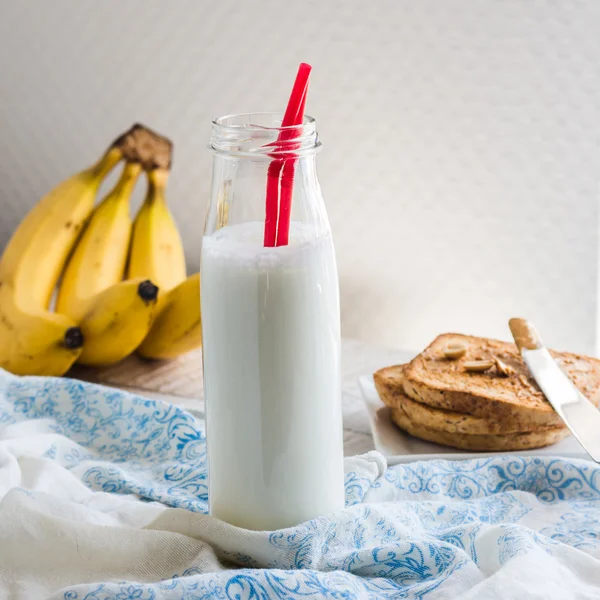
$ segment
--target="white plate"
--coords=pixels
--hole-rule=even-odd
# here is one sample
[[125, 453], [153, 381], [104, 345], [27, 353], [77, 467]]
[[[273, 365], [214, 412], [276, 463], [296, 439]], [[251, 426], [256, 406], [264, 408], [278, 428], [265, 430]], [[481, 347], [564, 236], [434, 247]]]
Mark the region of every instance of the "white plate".
[[538, 456], [559, 456], [569, 458], [589, 458], [576, 439], [572, 436], [556, 444], [537, 450], [514, 452], [487, 452], [476, 453], [454, 449], [418, 439], [398, 429], [392, 422], [389, 409], [380, 399], [374, 384], [373, 375], [364, 375], [359, 378], [358, 383], [367, 408], [376, 450], [385, 456], [390, 465], [421, 460], [440, 458], [451, 460], [460, 460], [479, 457], [503, 455]]

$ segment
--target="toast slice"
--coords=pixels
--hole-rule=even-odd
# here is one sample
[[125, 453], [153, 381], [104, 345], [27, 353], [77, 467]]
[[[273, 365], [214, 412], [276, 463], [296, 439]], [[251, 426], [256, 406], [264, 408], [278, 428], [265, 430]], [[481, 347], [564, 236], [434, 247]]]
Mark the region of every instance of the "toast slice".
[[[471, 435], [487, 435], [517, 433], [527, 431], [526, 426], [518, 419], [514, 419], [507, 422], [499, 420], [493, 417], [479, 417], [439, 408], [435, 408], [418, 402], [407, 396], [397, 384], [389, 384], [399, 381], [403, 366], [397, 367], [388, 367], [377, 372], [374, 376], [376, 388], [381, 399], [386, 405], [395, 410], [402, 410], [413, 423], [439, 431]], [[541, 431], [543, 427], [535, 429]]]
[[[515, 345], [511, 343], [458, 334], [444, 334], [437, 337], [428, 348], [402, 369], [399, 375], [403, 392], [413, 400], [429, 406], [498, 421], [513, 431], [532, 431], [538, 428], [559, 427], [563, 425], [562, 421], [532, 378]], [[575, 354], [550, 351], [554, 358], [580, 391], [597, 406], [600, 396], [600, 360]], [[465, 367], [465, 362], [499, 359], [509, 367], [510, 373], [506, 375], [500, 372], [495, 366], [484, 372], [470, 372]], [[465, 344], [466, 353], [458, 359], [448, 359], [443, 351], [451, 344]]]
[[487, 435], [477, 434], [473, 435], [455, 432], [441, 431], [422, 425], [413, 421], [402, 408], [391, 410], [392, 420], [399, 428], [416, 437], [439, 444], [464, 450], [468, 450], [481, 452], [486, 451], [492, 452], [501, 451], [518, 451], [539, 448], [555, 443], [570, 435], [569, 430], [563, 427], [517, 433]]

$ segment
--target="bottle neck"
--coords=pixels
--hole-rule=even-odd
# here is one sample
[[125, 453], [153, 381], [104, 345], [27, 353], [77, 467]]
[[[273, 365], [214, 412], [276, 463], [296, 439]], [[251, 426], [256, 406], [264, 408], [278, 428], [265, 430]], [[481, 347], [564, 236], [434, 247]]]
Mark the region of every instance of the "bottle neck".
[[314, 120], [307, 116], [302, 125], [286, 128], [277, 127], [282, 116], [271, 113], [230, 116], [214, 121], [210, 147], [214, 155], [210, 204], [206, 219], [204, 232], [208, 235], [225, 226], [233, 226], [254, 222], [250, 227], [264, 228], [264, 237], [260, 241], [266, 246], [272, 246], [279, 243], [279, 231], [289, 231], [289, 227], [304, 226], [306, 230], [320, 236], [328, 231], [329, 227], [316, 171], [315, 157], [320, 145]]
[[216, 119], [213, 124], [210, 149], [217, 155], [233, 158], [272, 161], [306, 157], [314, 154], [321, 148], [314, 119], [306, 116], [302, 124], [288, 127], [281, 127], [282, 114], [274, 113], [246, 113], [248, 114], [232, 115]]

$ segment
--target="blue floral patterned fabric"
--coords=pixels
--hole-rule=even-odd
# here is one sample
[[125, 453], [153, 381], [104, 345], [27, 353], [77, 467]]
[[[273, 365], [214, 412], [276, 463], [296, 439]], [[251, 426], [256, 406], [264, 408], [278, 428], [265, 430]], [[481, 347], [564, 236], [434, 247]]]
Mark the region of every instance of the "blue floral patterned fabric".
[[238, 529], [208, 516], [204, 422], [175, 407], [115, 390], [67, 379], [17, 378], [0, 371], [0, 598], [87, 600], [112, 599], [168, 600], [194, 598], [242, 599], [391, 598], [600, 598], [600, 468], [592, 462], [507, 456], [455, 462], [436, 460], [387, 468], [383, 457], [375, 452], [346, 460], [346, 509], [280, 532], [254, 532]]

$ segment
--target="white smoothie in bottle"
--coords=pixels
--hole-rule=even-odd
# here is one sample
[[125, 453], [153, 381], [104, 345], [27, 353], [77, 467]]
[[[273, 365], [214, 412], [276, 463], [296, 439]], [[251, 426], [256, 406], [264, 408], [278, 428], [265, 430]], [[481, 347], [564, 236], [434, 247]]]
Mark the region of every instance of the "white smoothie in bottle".
[[333, 244], [329, 233], [320, 234], [307, 225], [292, 222], [289, 246], [263, 247], [263, 222], [249, 222], [225, 227], [203, 238], [201, 291], [209, 471], [210, 512], [214, 516], [241, 527], [270, 530], [294, 525], [317, 516], [342, 509], [344, 505], [340, 364], [339, 297]]

